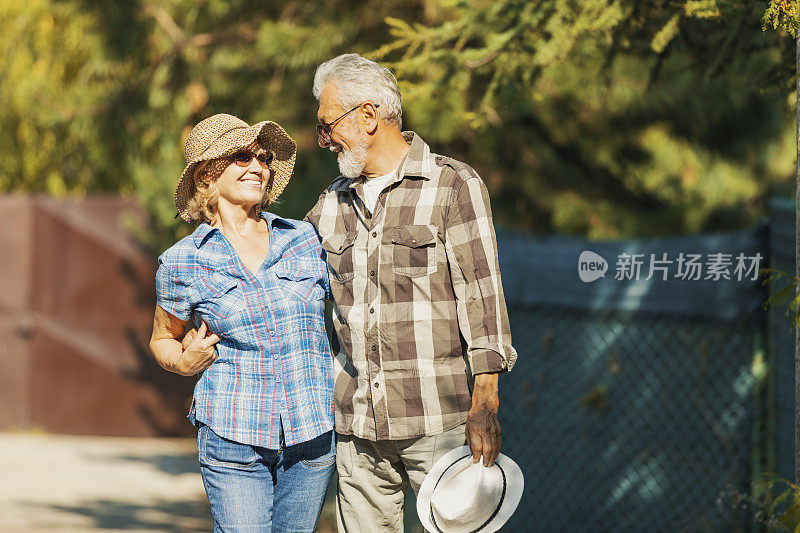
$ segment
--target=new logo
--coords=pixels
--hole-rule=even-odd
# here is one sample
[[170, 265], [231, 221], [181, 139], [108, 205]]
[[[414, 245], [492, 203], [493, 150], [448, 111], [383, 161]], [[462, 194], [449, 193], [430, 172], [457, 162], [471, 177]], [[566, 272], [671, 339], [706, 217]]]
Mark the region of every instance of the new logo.
[[578, 273], [581, 281], [588, 283], [604, 277], [608, 269], [608, 263], [603, 257], [591, 251], [586, 250], [580, 254], [578, 264]]

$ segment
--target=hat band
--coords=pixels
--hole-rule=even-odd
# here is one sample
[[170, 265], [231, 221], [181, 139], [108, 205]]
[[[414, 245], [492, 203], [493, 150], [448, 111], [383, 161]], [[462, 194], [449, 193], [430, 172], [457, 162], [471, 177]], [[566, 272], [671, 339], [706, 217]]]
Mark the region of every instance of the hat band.
[[212, 140], [210, 144], [196, 157], [200, 157], [212, 147], [215, 142], [222, 138], [226, 134], [239, 129], [246, 129], [251, 126], [235, 126], [225, 131]]
[[[506, 475], [499, 463], [495, 462], [501, 473], [503, 481], [503, 487], [497, 506], [487, 520], [477, 528], [468, 533], [478, 533], [492, 521], [499, 512], [502, 506], [506, 492]], [[466, 455], [450, 464], [441, 474], [434, 487], [432, 493], [444, 477], [444, 474], [451, 468], [459, 462], [470, 457], [470, 455]], [[430, 518], [431, 522], [436, 529], [438, 533], [444, 533], [436, 522], [432, 506], [430, 506]]]

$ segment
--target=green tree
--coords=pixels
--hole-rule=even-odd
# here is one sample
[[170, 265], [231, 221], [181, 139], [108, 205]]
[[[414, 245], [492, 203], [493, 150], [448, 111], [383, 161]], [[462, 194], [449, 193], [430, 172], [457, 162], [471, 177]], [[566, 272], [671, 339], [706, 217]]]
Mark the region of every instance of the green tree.
[[506, 225], [535, 231], [576, 233], [598, 238], [724, 230], [750, 225], [763, 210], [769, 197], [787, 186], [792, 170], [793, 134], [787, 111], [793, 73], [785, 67], [787, 53], [778, 36], [759, 31], [765, 4], [723, 0], [637, 2], [610, 0], [528, 2], [523, 0], [478, 1], [443, 1], [437, 22], [422, 25], [410, 19], [388, 19], [394, 39], [373, 55], [391, 63], [403, 83], [410, 122], [437, 143], [476, 165], [490, 186], [498, 218]]
[[384, 18], [403, 15], [424, 19], [425, 4], [410, 2], [344, 2], [181, 0], [146, 2], [30, 0], [0, 4], [0, 51], [5, 59], [0, 69], [0, 190], [65, 195], [110, 191], [137, 198], [151, 216], [151, 223], [140, 234], [155, 251], [162, 250], [192, 228], [181, 221], [174, 221], [173, 190], [183, 165], [182, 144], [193, 124], [216, 112], [231, 112], [250, 122], [268, 119], [281, 123], [298, 142], [300, 150], [295, 177], [277, 209], [288, 216], [302, 217], [322, 190], [337, 174], [335, 158], [315, 146], [316, 103], [310, 91], [315, 66], [331, 56], [347, 51], [369, 52], [388, 40]]
[[268, 118], [282, 123], [300, 146], [297, 172], [277, 211], [300, 218], [337, 171], [334, 157], [315, 146], [316, 104], [309, 90], [316, 64], [341, 52], [356, 51], [384, 61], [395, 69], [403, 92], [407, 127], [417, 130], [436, 150], [463, 159], [477, 168], [489, 185], [498, 222], [506, 226], [542, 232], [567, 232], [600, 238], [732, 229], [750, 224], [762, 212], [767, 198], [788, 185], [793, 148], [791, 122], [787, 114], [793, 72], [786, 68], [788, 53], [777, 34], [763, 35], [759, 26], [766, 4], [728, 0], [634, 2], [630, 0], [465, 1], [443, 0], [348, 2], [181, 0], [119, 2], [111, 0], [33, 0], [1, 3], [0, 10], [0, 100], [0, 190], [74, 194], [108, 191], [136, 197], [152, 216], [143, 236], [158, 251], [192, 228], [173, 218], [172, 191], [182, 164], [181, 143], [194, 123], [215, 112], [232, 112], [251, 122]]

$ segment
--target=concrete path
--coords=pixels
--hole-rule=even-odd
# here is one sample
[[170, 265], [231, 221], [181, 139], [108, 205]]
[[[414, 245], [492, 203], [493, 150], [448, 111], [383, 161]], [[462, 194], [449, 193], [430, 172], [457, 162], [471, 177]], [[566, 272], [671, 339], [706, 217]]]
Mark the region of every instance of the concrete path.
[[[0, 433], [0, 532], [77, 532], [104, 531], [145, 532], [189, 532], [212, 531], [208, 505], [199, 472], [196, 443], [194, 439], [146, 439]], [[322, 512], [318, 533], [330, 533], [336, 530], [331, 501]]]

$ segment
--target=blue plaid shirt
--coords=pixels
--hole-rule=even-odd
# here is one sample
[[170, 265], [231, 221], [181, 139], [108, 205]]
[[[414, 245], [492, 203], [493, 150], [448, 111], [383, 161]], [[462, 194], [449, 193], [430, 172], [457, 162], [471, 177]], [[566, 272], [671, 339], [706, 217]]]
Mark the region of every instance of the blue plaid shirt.
[[264, 213], [270, 229], [270, 247], [267, 257], [257, 272], [251, 273], [244, 265], [230, 243], [219, 230], [203, 223], [194, 232], [171, 247], [160, 256], [156, 279], [157, 301], [162, 308], [182, 320], [204, 320], [210, 331], [222, 337], [216, 346], [218, 355], [215, 363], [202, 373], [195, 387], [189, 418], [194, 425], [205, 424], [218, 434], [236, 442], [274, 449], [281, 448], [281, 427], [287, 446], [307, 441], [334, 428], [332, 357], [324, 323], [324, 299], [331, 294], [324, 257], [317, 234], [311, 224]]

